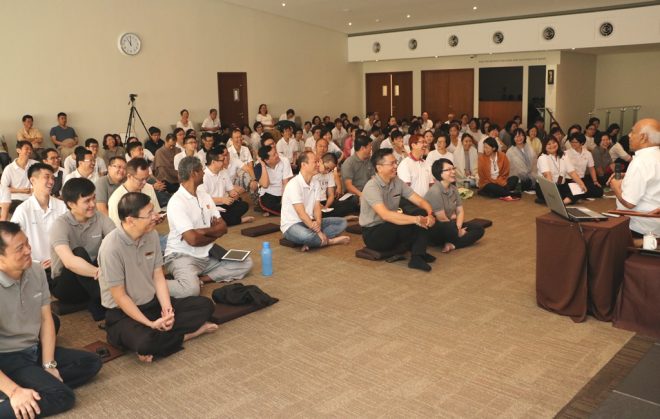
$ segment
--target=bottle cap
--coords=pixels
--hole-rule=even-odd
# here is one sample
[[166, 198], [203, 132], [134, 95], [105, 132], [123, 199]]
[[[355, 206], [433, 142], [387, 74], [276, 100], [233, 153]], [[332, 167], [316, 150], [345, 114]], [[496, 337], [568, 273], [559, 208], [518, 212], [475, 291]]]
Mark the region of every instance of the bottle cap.
[[263, 242], [263, 247], [266, 248], [270, 248], [270, 246], [269, 242], [265, 241], [267, 242]]

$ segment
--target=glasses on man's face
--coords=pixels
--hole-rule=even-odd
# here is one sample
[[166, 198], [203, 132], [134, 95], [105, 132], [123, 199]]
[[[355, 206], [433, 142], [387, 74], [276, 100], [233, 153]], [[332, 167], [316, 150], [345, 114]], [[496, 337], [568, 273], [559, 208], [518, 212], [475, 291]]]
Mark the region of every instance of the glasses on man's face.
[[382, 163], [379, 165], [390, 166], [398, 166], [398, 162], [394, 161], [391, 161], [393, 162]]
[[225, 159], [223, 158], [221, 159], [215, 159], [212, 161], [220, 162], [221, 162], [221, 163], [225, 161]]
[[92, 159], [86, 159], [82, 161], [85, 163], [93, 163], [96, 161]]
[[141, 184], [144, 183], [146, 183], [148, 179], [148, 177], [143, 178], [139, 178], [136, 176], [132, 176], [135, 181]]
[[46, 159], [52, 161], [61, 160], [61, 157], [59, 156], [53, 156]]
[[157, 214], [154, 209], [152, 209], [144, 216], [137, 216], [133, 218], [146, 219], [151, 219]]
[[111, 165], [109, 166], [119, 171], [124, 170], [126, 170], [126, 166], [122, 165]]

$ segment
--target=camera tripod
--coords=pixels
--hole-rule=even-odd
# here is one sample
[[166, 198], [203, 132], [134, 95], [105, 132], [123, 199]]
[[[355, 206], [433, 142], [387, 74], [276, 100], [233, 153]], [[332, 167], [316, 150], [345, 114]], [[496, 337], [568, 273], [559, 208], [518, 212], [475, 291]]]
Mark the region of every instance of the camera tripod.
[[135, 101], [137, 97], [137, 94], [129, 94], [129, 104], [131, 105], [126, 131], [125, 130], [124, 147], [127, 140], [131, 135], [132, 130], [135, 125], [135, 117], [137, 116], [145, 131], [148, 138], [149, 132], [136, 106], [135, 105]]

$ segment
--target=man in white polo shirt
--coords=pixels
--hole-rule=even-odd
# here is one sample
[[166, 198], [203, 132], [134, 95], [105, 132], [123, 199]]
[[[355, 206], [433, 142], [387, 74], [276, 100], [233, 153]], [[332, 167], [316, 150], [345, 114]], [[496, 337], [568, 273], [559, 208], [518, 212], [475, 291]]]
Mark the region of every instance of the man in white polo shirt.
[[290, 164], [281, 159], [274, 146], [262, 146], [258, 152], [260, 163], [257, 171], [259, 175], [258, 179], [260, 187], [259, 194], [259, 204], [265, 216], [269, 214], [280, 215], [282, 202], [282, 196], [284, 188], [289, 180], [293, 175]]
[[11, 221], [19, 224], [26, 235], [32, 248], [32, 259], [40, 263], [42, 267], [46, 272], [48, 280], [51, 281], [50, 270], [51, 262], [49, 237], [54, 220], [67, 212], [67, 208], [63, 201], [51, 197], [50, 193], [54, 183], [54, 176], [52, 167], [44, 163], [37, 163], [28, 168], [28, 175], [33, 188], [33, 195], [16, 208]]
[[165, 252], [165, 269], [172, 274], [175, 279], [167, 281], [171, 296], [177, 298], [200, 295], [200, 280], [204, 282], [220, 282], [243, 278], [252, 269], [252, 260], [249, 258], [242, 262], [220, 260], [210, 254], [215, 241], [226, 233], [227, 226], [220, 216], [215, 204], [209, 194], [198, 187], [203, 183], [204, 167], [196, 157], [185, 157], [179, 165], [178, 174], [181, 182], [179, 190], [173, 195], [168, 204], [167, 213], [170, 231]]
[[286, 157], [289, 161], [291, 165], [293, 171], [297, 171], [297, 167], [295, 165], [299, 152], [299, 145], [297, 141], [293, 138], [293, 134], [291, 126], [285, 126], [283, 130], [283, 134], [281, 139], [277, 143], [276, 148], [278, 153], [282, 156]]
[[319, 181], [314, 177], [318, 172], [318, 158], [310, 150], [301, 154], [297, 163], [301, 169], [299, 174], [286, 184], [282, 200], [281, 230], [287, 240], [302, 245], [303, 251], [313, 248], [348, 243], [351, 239], [347, 236], [338, 236], [346, 229], [347, 223], [342, 217], [330, 217], [322, 218], [322, 214], [320, 201], [324, 199]]
[[108, 200], [108, 215], [118, 228], [121, 224], [117, 211], [117, 205], [122, 196], [130, 192], [140, 192], [150, 197], [154, 206], [155, 211], [159, 213], [161, 209], [153, 186], [147, 182], [149, 179], [149, 165], [146, 159], [135, 157], [126, 165], [126, 179], [123, 184], [118, 187], [112, 194]]
[[[409, 143], [411, 150], [410, 154], [402, 160], [397, 169], [397, 175], [401, 180], [412, 188], [416, 194], [423, 197], [428, 191], [430, 186], [434, 181], [429, 168], [425, 163], [423, 156], [426, 149], [426, 143], [423, 137], [416, 135], [410, 137]], [[424, 211], [404, 198], [401, 198], [401, 207], [405, 213], [413, 215], [423, 215]]]
[[249, 193], [255, 204], [258, 200], [257, 190], [259, 185], [254, 170], [254, 165], [252, 155], [248, 147], [242, 144], [243, 139], [241, 129], [233, 128], [231, 135], [231, 141], [227, 143], [227, 148], [231, 156], [231, 160], [236, 164], [240, 163], [240, 167], [236, 172], [233, 180], [234, 184], [241, 187]]
[[27, 171], [31, 165], [38, 162], [29, 158], [33, 152], [32, 144], [28, 141], [17, 141], [16, 148], [18, 156], [13, 162], [3, 169], [2, 175], [0, 180], [0, 184], [8, 188], [11, 194], [12, 203], [9, 211], [12, 212], [17, 206], [30, 197], [32, 191], [27, 174]]

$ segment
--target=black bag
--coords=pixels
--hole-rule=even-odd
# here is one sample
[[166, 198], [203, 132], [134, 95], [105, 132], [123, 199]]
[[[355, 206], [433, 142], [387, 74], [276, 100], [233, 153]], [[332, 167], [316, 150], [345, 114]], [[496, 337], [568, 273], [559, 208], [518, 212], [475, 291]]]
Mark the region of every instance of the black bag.
[[234, 283], [214, 290], [212, 293], [212, 298], [214, 302], [223, 304], [236, 305], [242, 305], [251, 304], [260, 307], [265, 307], [275, 303], [279, 300], [271, 297], [255, 285], [250, 285], [246, 286], [241, 283]]

